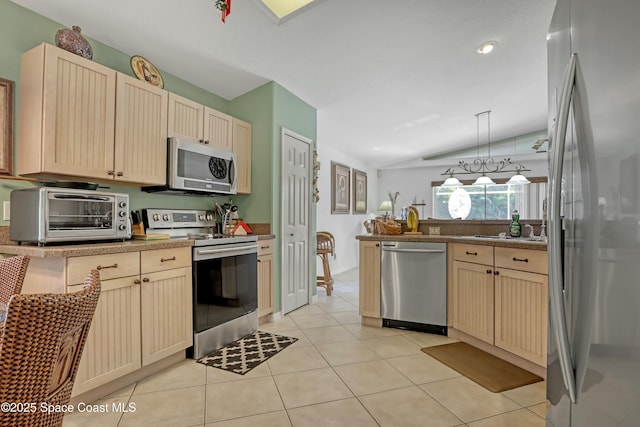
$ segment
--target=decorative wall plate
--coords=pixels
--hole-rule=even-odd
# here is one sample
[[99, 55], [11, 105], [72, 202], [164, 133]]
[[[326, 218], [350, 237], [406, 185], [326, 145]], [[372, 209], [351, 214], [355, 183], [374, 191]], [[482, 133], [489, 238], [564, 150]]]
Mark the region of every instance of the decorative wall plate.
[[138, 55], [134, 55], [136, 56], [132, 56], [130, 61], [131, 67], [135, 75], [138, 79], [146, 81], [151, 84], [160, 88], [164, 88], [164, 82], [162, 77], [160, 73], [153, 64], [143, 57]]

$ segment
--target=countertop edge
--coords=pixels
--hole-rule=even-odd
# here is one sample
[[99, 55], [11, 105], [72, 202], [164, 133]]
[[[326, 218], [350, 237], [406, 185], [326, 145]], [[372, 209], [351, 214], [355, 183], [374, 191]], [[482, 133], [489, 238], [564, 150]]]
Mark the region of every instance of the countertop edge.
[[371, 235], [357, 235], [356, 239], [360, 241], [398, 241], [421, 242], [456, 243], [472, 244], [499, 247], [504, 247], [522, 249], [526, 249], [547, 251], [547, 242], [543, 241], [533, 241], [509, 239], [488, 239], [476, 238], [468, 236], [444, 235], [389, 235], [373, 234]]
[[[42, 246], [30, 245], [26, 244], [20, 245], [0, 245], [0, 254], [13, 255], [26, 255], [41, 258], [85, 256], [142, 251], [158, 249], [166, 249], [184, 247], [192, 247], [194, 242], [190, 240], [174, 239], [166, 239], [164, 240], [130, 240], [123, 242], [113, 242], [57, 245]], [[260, 234], [256, 236], [258, 240], [264, 240], [276, 238], [274, 234]]]
[[273, 234], [258, 234], [260, 235], [256, 235], [259, 241], [262, 240], [275, 239], [276, 236]]
[[133, 240], [122, 242], [94, 243], [86, 244], [46, 246], [41, 247], [33, 245], [0, 245], [0, 253], [11, 255], [27, 255], [33, 257], [45, 258], [58, 257], [72, 257], [132, 252], [159, 249], [164, 249], [184, 247], [189, 247], [193, 246], [193, 241], [189, 240], [168, 240], [139, 241]]

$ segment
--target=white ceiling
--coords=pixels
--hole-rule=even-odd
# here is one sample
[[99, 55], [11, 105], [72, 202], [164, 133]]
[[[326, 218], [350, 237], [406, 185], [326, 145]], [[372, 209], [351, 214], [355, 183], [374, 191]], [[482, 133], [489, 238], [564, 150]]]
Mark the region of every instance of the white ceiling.
[[[546, 70], [546, 34], [556, 0], [327, 0], [280, 25], [267, 15], [257, 0], [233, 0], [231, 14], [223, 25], [214, 0], [163, 1], [151, 0], [12, 0], [17, 3], [67, 26], [78, 25], [87, 36], [128, 54], [144, 56], [159, 68], [227, 99], [232, 99], [272, 79], [318, 110], [318, 144], [333, 146], [377, 169], [473, 145], [476, 141], [476, 113], [491, 109], [491, 140], [498, 140], [546, 128], [547, 111]], [[479, 55], [475, 49], [487, 40], [497, 40], [498, 47], [489, 55]]]

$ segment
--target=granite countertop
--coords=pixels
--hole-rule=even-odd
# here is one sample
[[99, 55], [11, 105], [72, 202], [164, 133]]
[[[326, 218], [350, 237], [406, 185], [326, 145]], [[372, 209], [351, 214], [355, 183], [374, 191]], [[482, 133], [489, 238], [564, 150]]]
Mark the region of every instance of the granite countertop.
[[478, 238], [470, 236], [448, 235], [409, 235], [405, 234], [395, 235], [390, 235], [372, 234], [370, 235], [357, 235], [356, 239], [362, 241], [400, 241], [423, 242], [435, 242], [454, 243], [475, 244], [500, 247], [519, 248], [517, 249], [547, 250], [547, 242], [522, 239], [510, 239]]
[[52, 245], [40, 247], [35, 245], [0, 245], [0, 253], [12, 255], [28, 255], [32, 257], [39, 257], [43, 258], [56, 257], [68, 257], [119, 253], [182, 247], [191, 247], [193, 242], [190, 240], [175, 240], [168, 239], [164, 240], [133, 240], [122, 242], [112, 242], [98, 243], [76, 244]]
[[[48, 258], [53, 257], [69, 257], [108, 254], [172, 248], [193, 246], [193, 241], [180, 239], [150, 240], [134, 240], [136, 239], [123, 242], [117, 242], [66, 244], [51, 245], [39, 247], [40, 246], [25, 244], [21, 245], [11, 244], [0, 245], [0, 253], [10, 255], [28, 255], [32, 257]], [[257, 240], [264, 240], [276, 237], [272, 234], [256, 234]]]

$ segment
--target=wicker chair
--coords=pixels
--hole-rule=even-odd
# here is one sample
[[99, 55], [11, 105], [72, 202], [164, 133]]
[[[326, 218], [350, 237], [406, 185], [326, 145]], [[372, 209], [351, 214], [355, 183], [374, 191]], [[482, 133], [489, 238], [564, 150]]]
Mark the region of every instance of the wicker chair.
[[333, 235], [328, 232], [317, 232], [317, 255], [322, 259], [323, 272], [323, 276], [317, 276], [317, 286], [323, 286], [326, 290], [327, 296], [331, 296], [334, 282], [331, 273], [328, 258], [329, 254], [335, 257], [335, 241]]
[[69, 403], [78, 367], [87, 336], [100, 294], [101, 286], [98, 271], [92, 270], [85, 281], [85, 288], [81, 291], [70, 294], [23, 294], [15, 295], [10, 299], [6, 318], [0, 337], [0, 402], [11, 402], [23, 405], [20, 411], [4, 411], [0, 416], [0, 426], [24, 427], [43, 426], [60, 426], [65, 412], [43, 411], [42, 408], [54, 408], [58, 405], [65, 405]]
[[8, 258], [0, 259], [0, 303], [8, 304], [10, 297], [15, 294], [21, 294], [22, 286], [27, 269], [30, 260], [29, 256], [14, 256]]

